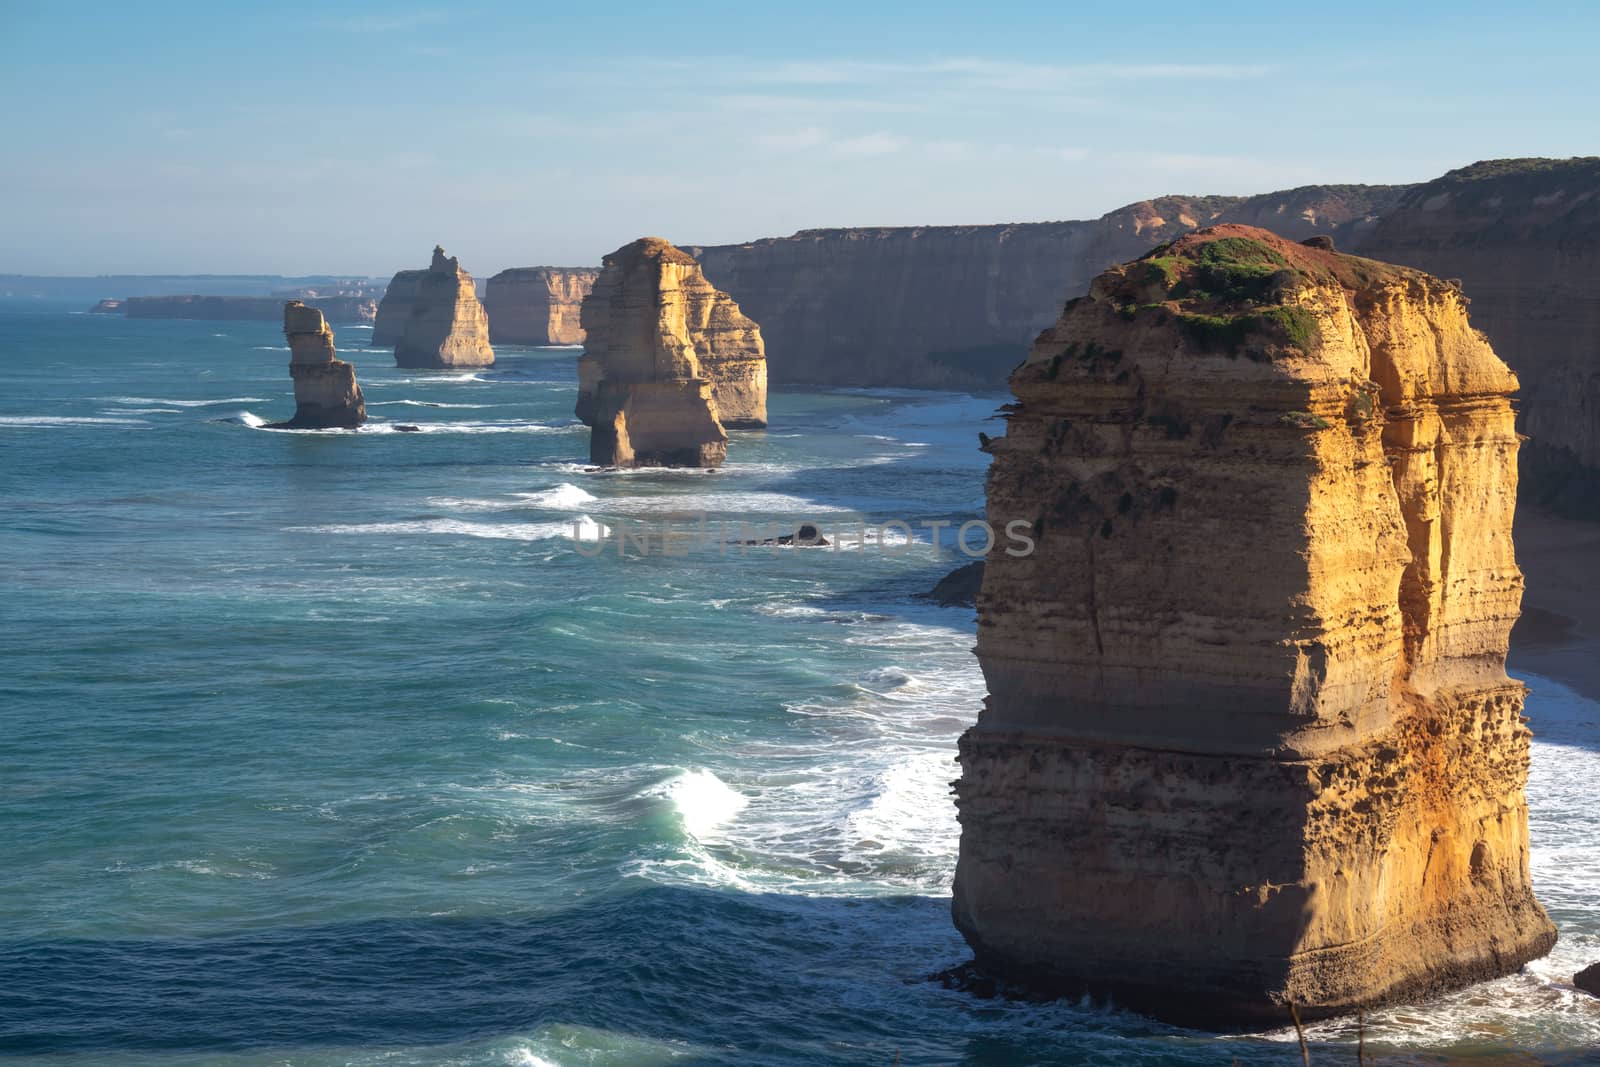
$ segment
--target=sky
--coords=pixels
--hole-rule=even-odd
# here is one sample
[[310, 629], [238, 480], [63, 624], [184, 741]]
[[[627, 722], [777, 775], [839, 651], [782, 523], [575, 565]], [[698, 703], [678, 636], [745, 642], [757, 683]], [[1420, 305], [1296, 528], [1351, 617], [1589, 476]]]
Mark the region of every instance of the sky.
[[1248, 194], [1323, 182], [1418, 182], [1482, 158], [1600, 153], [1600, 4], [1344, 3], [1335, 5], [1202, 3], [831, 3], [542, 3], [72, 3], [0, 1], [0, 273], [318, 273], [380, 275], [423, 265], [437, 242], [481, 278], [510, 265], [596, 265], [604, 253], [646, 234], [688, 245], [744, 241], [813, 227], [1011, 222], [1095, 217], [1134, 200], [1165, 194]]

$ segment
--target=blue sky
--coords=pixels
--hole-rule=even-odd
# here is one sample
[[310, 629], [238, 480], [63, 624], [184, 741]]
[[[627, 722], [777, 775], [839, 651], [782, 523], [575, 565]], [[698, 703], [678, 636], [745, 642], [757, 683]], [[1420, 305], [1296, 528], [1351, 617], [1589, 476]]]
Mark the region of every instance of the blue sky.
[[0, 273], [178, 272], [385, 273], [422, 264], [437, 241], [481, 277], [509, 265], [584, 264], [645, 233], [687, 244], [739, 241], [821, 226], [971, 223], [1093, 217], [1129, 201], [1166, 193], [1250, 193], [1320, 182], [1414, 182], [1481, 158], [1598, 152], [1600, 5], [1199, 3], [777, 4], [488, 3], [408, 4], [46, 3], [0, 0]]

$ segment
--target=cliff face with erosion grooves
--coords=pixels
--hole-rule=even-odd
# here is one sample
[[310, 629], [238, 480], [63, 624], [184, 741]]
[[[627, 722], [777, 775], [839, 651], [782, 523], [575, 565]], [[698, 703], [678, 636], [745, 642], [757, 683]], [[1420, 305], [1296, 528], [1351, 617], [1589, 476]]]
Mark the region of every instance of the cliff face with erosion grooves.
[[494, 364], [494, 354], [488, 337], [488, 319], [477, 297], [473, 280], [454, 257], [446, 257], [442, 248], [436, 245], [430, 267], [419, 279], [404, 329], [395, 347], [396, 365], [401, 367], [430, 368], [484, 367]]
[[540, 346], [582, 344], [585, 338], [580, 319], [583, 300], [592, 289], [598, 270], [590, 268], [533, 267], [506, 269], [487, 280], [484, 304], [489, 319], [490, 339], [493, 344], [522, 344]]
[[[579, 362], [580, 384], [577, 415], [591, 427], [591, 462], [608, 466], [719, 466], [726, 458], [727, 438], [704, 349], [696, 344], [697, 335], [703, 341], [704, 328], [695, 326], [720, 316], [702, 313], [705, 305], [728, 300], [705, 282], [694, 259], [661, 238], [642, 238], [605, 257], [603, 268], [583, 307], [582, 324], [587, 333], [586, 351]], [[749, 403], [749, 392], [741, 388], [730, 395], [737, 401]], [[764, 421], [764, 371], [761, 376], [761, 415]]]
[[991, 552], [980, 595], [978, 652], [990, 692], [978, 722], [962, 739], [957, 793], [962, 835], [952, 910], [982, 969], [1054, 989], [1113, 992], [1121, 1003], [1197, 1026], [1283, 1022], [1289, 1002], [1313, 1018], [1506, 974], [1551, 947], [1555, 931], [1531, 892], [1525, 798], [1529, 732], [1520, 714], [1525, 690], [1503, 671], [1522, 586], [1511, 543], [1518, 445], [1509, 397], [1518, 383], [1470, 323], [1458, 289], [1423, 273], [1287, 242], [1257, 228], [1205, 229], [1100, 276], [1037, 341], [1011, 380], [1017, 399], [1005, 437], [990, 443], [989, 521], [1032, 521], [1037, 549], [1025, 558]]
[[1565, 160], [1531, 159], [1486, 161], [1457, 170], [1411, 190], [1379, 222], [1371, 237], [1370, 254], [1423, 269], [1441, 277], [1459, 278], [1471, 303], [1473, 320], [1522, 378], [1520, 429], [1530, 437], [1523, 450], [1524, 496], [1578, 517], [1600, 518], [1600, 157]]
[[296, 300], [283, 304], [284, 330], [291, 352], [290, 371], [293, 379], [296, 408], [295, 416], [286, 423], [276, 424], [280, 428], [352, 428], [364, 422], [366, 417], [362, 393], [356, 380], [353, 365], [336, 358], [333, 331], [328, 327], [320, 310]]
[[1195, 227], [1224, 222], [1257, 224], [1296, 240], [1317, 234], [1334, 235], [1342, 248], [1356, 248], [1377, 214], [1399, 197], [1403, 186], [1318, 186], [1252, 197], [1167, 197], [1134, 203], [1094, 220], [1000, 225], [805, 230], [792, 236], [729, 246], [690, 247], [711, 283], [730, 294], [763, 328], [773, 382], [937, 388], [1000, 388], [1030, 340], [1058, 315], [1063, 294], [1084, 292], [1094, 275]]
[[369, 345], [376, 347], [394, 347], [399, 341], [409, 318], [419, 283], [426, 270], [403, 270], [395, 274], [377, 305]]

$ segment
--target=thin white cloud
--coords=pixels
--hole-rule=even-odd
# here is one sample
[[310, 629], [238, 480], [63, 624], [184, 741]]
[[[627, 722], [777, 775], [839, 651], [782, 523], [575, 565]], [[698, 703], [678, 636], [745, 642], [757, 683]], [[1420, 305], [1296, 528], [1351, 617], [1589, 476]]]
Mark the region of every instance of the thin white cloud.
[[740, 85], [785, 85], [827, 88], [909, 85], [931, 82], [972, 90], [1002, 92], [1038, 92], [1144, 80], [1183, 82], [1243, 80], [1268, 76], [1275, 68], [1260, 64], [1103, 63], [1045, 65], [977, 57], [953, 57], [906, 63], [847, 60], [820, 60], [753, 65], [735, 60], [690, 64], [667, 60], [655, 69], [680, 72], [701, 82]]
[[754, 93], [727, 93], [706, 98], [705, 102], [708, 106], [723, 110], [738, 112], [784, 114], [807, 113], [868, 112], [917, 113], [932, 110], [925, 103], [913, 101], [813, 95], [803, 96]]
[[826, 143], [830, 137], [828, 131], [816, 126], [809, 126], [799, 128], [770, 131], [756, 134], [751, 141], [758, 147], [777, 152], [798, 152], [818, 147]]
[[886, 131], [877, 131], [872, 133], [837, 140], [830, 143], [828, 147], [830, 154], [840, 159], [857, 159], [878, 157], [897, 153], [907, 148], [911, 143], [909, 138]]
[[332, 17], [317, 20], [317, 25], [327, 29], [360, 34], [376, 34], [401, 32], [418, 29], [447, 21], [449, 17], [448, 11], [436, 9], [421, 9], [412, 11], [381, 14], [363, 14]]
[[984, 147], [968, 141], [948, 140], [937, 140], [924, 143], [919, 146], [922, 153], [933, 161], [950, 163], [963, 162], [976, 158]]

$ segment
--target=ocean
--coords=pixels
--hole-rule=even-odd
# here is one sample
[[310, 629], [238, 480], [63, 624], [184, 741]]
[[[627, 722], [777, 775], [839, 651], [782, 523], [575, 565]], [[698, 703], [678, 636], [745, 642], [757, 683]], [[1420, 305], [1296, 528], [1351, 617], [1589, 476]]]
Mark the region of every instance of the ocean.
[[[15, 1064], [644, 1066], [662, 1064], [1260, 1065], [1300, 1063], [1293, 1032], [1229, 1038], [1168, 1027], [1101, 1002], [1014, 1004], [947, 990], [927, 977], [968, 957], [948, 914], [958, 832], [950, 795], [956, 739], [982, 703], [972, 612], [917, 598], [965, 557], [925, 533], [828, 550], [731, 546], [746, 525], [964, 519], [980, 513], [985, 464], [976, 436], [1004, 397], [883, 390], [775, 390], [769, 432], [734, 432], [722, 471], [590, 472], [586, 430], [573, 420], [576, 350], [502, 348], [496, 367], [475, 373], [402, 371], [356, 327], [334, 323], [377, 421], [355, 433], [263, 430], [294, 410], [283, 337], [272, 323], [137, 321], [41, 309], [0, 315], [0, 555], [5, 587], [0, 616], [0, 1059]], [[1571, 988], [1572, 972], [1600, 958], [1600, 706], [1548, 679], [1529, 677], [1535, 886], [1562, 932], [1555, 953], [1507, 979], [1369, 1016], [1364, 1039], [1384, 1064], [1600, 1063], [1600, 1002]], [[1355, 1022], [1313, 1026], [1313, 1063], [1354, 1062]], [[647, 538], [621, 555], [593, 537], [605, 527], [696, 533], [673, 552]]]

